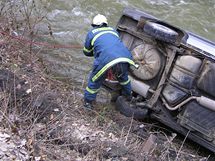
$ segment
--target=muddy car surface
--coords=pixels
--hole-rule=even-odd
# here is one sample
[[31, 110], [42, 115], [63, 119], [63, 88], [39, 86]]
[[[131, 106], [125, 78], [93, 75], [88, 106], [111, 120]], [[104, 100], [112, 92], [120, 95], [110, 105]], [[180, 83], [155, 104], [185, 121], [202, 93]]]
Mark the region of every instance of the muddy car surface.
[[[129, 76], [131, 81], [133, 96], [132, 100], [128, 100], [120, 95], [116, 102], [116, 106], [122, 114], [139, 119], [143, 119], [147, 117], [157, 120], [162, 123], [182, 134], [201, 145], [215, 153], [215, 65], [215, 43], [211, 42], [192, 33], [184, 31], [178, 28], [160, 20], [144, 12], [132, 9], [125, 9], [116, 27], [124, 44], [129, 48], [133, 55], [134, 61], [140, 65], [138, 69], [131, 67]], [[112, 81], [107, 80], [104, 84], [108, 89], [118, 91], [118, 86], [114, 85]]]

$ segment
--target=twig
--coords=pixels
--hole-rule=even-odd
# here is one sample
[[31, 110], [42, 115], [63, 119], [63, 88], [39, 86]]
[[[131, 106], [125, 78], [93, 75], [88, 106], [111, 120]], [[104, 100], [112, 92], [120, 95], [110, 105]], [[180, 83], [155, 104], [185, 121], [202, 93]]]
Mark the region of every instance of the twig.
[[130, 135], [131, 128], [133, 124], [133, 115], [131, 118], [131, 121], [129, 129], [125, 139], [124, 145], [126, 146], [126, 144], [128, 139], [129, 133]]
[[186, 136], [183, 141], [181, 146], [177, 154], [175, 161], [177, 161], [182, 149], [185, 142], [190, 132], [190, 130], [189, 130], [186, 135]]
[[0, 112], [5, 119], [7, 120], [10, 125], [10, 131], [12, 126], [13, 128], [13, 124], [7, 116], [0, 110]]

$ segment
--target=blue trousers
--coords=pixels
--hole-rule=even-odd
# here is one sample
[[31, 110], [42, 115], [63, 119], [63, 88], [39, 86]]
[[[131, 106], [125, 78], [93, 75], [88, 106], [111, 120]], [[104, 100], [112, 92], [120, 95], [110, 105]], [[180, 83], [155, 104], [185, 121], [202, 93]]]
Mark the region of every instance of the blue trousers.
[[[131, 94], [131, 86], [130, 81], [128, 77], [128, 73], [129, 65], [128, 63], [119, 63], [115, 65], [112, 68], [113, 73], [116, 78], [119, 82], [121, 84], [122, 88], [121, 94], [126, 96], [130, 96]], [[99, 70], [96, 69], [96, 67], [94, 67], [90, 75], [88, 80], [88, 84], [85, 90], [84, 95], [84, 100], [87, 102], [91, 102], [96, 100], [96, 96], [103, 82], [107, 77], [107, 71], [95, 81], [93, 83], [92, 79], [93, 77]]]

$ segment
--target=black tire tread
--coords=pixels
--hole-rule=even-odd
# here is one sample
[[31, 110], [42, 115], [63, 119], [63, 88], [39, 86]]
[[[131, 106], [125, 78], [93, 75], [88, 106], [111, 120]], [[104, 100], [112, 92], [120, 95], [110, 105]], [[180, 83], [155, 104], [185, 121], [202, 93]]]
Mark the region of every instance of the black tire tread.
[[[178, 37], [178, 33], [175, 31], [167, 27], [157, 23], [148, 21], [149, 22], [146, 22], [143, 29], [145, 33], [146, 32], [149, 35], [154, 37], [159, 40], [169, 43], [173, 43], [172, 44], [176, 43]], [[161, 27], [163, 27], [167, 29], [169, 31], [163, 31]]]
[[116, 109], [122, 114], [128, 117], [133, 117], [135, 119], [142, 120], [146, 118], [148, 114], [148, 109], [146, 108], [144, 109], [136, 107], [136, 108], [131, 107], [128, 101], [126, 101], [126, 98], [122, 96], [120, 96], [117, 98], [116, 105]]

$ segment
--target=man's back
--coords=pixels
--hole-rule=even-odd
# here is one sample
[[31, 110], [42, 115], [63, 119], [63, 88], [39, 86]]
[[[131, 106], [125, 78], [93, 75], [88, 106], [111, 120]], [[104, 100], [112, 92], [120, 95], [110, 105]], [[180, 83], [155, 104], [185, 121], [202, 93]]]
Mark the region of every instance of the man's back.
[[109, 27], [98, 27], [100, 28], [95, 28], [88, 32], [87, 38], [85, 46], [93, 46], [94, 56], [96, 60], [100, 62], [99, 63], [105, 64], [117, 58], [123, 57], [121, 58], [127, 58], [132, 59], [132, 55], [124, 45], [120, 39], [117, 32], [113, 28]]

